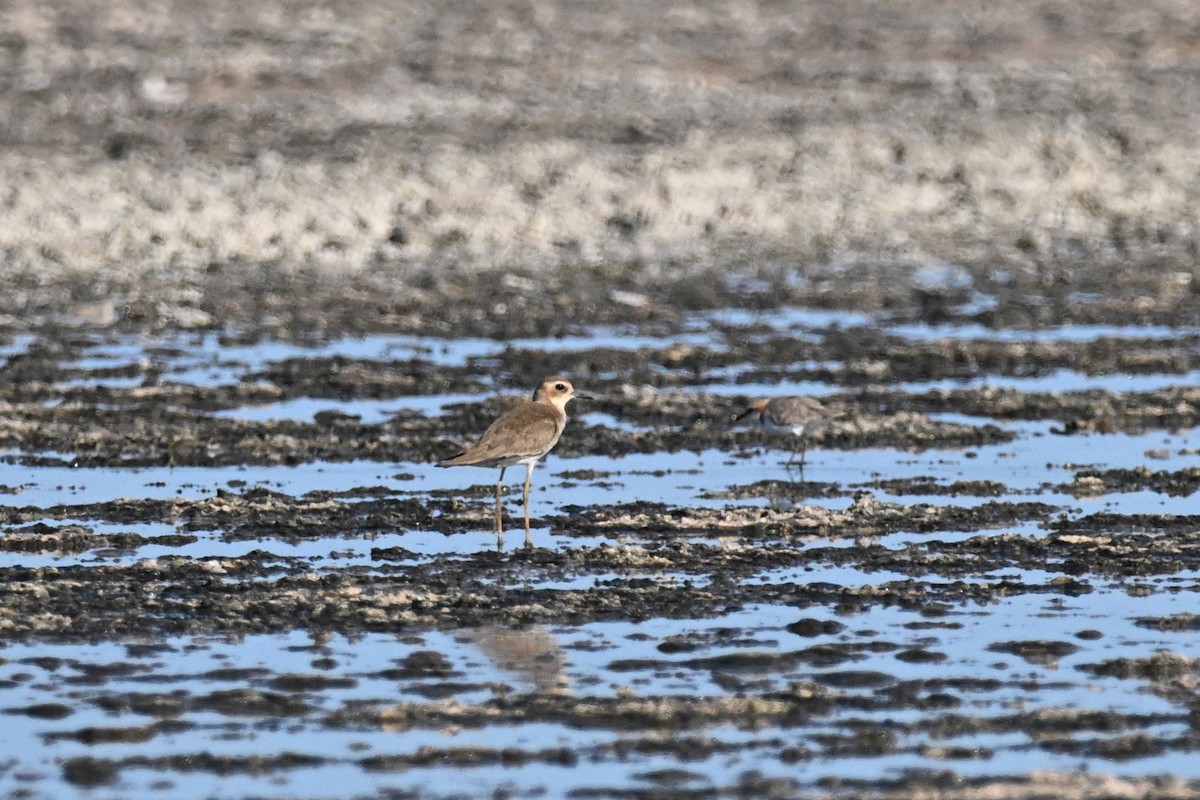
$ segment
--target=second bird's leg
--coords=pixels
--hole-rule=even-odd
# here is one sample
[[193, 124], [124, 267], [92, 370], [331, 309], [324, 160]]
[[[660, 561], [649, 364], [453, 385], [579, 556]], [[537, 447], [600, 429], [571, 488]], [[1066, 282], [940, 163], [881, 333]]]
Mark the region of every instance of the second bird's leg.
[[793, 450], [785, 468], [790, 469], [796, 459], [799, 454], [799, 461], [798, 468], [801, 480], [803, 480], [807, 443], [806, 439], [802, 436], [798, 438], [798, 448]]
[[506, 468], [501, 467], [496, 489], [496, 508], [495, 512], [496, 518], [496, 526], [498, 539], [502, 539], [503, 533], [503, 516], [501, 494], [502, 496], [503, 482]]

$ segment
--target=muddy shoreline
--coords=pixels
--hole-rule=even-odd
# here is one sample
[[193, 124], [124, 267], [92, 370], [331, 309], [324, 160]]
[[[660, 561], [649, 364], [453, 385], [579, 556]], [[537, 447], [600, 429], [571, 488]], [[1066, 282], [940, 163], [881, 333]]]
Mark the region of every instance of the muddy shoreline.
[[[1189, 797], [1199, 792], [1196, 630], [1200, 328], [1198, 139], [1200, 18], [1190, 3], [1158, 0], [1136, 7], [1032, 0], [982, 7], [834, 2], [646, 5], [309, 3], [205, 7], [132, 1], [95, 8], [74, 3], [0, 9], [0, 273], [0, 714], [0, 793], [15, 797], [325, 796], [306, 781], [326, 779], [347, 797], [581, 797]], [[492, 534], [494, 473], [433, 470], [539, 380], [563, 373], [597, 399], [578, 403], [560, 444], [535, 475], [532, 548], [521, 548], [519, 491], [506, 493], [507, 539]], [[787, 465], [793, 446], [731, 421], [755, 396], [817, 394], [835, 417], [810, 435], [804, 472]]]

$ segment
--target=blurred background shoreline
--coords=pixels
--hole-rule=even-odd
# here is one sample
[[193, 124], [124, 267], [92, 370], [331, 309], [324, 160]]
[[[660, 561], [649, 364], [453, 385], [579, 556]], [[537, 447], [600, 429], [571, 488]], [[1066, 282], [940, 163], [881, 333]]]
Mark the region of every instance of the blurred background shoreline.
[[[0, 177], [7, 188], [0, 209], [0, 326], [15, 330], [64, 319], [88, 326], [262, 329], [275, 335], [372, 330], [507, 332], [473, 320], [511, 316], [512, 333], [553, 332], [564, 317], [584, 323], [648, 316], [681, 294], [690, 306], [794, 302], [869, 310], [915, 302], [922, 270], [947, 264], [1000, 300], [994, 325], [1033, 325], [1075, 320], [1181, 322], [1197, 314], [1200, 180], [1200, 8], [1190, 2], [930, 2], [447, 3], [85, 3], [17, 3], [0, 10]], [[489, 305], [499, 295], [512, 297], [499, 313]]]

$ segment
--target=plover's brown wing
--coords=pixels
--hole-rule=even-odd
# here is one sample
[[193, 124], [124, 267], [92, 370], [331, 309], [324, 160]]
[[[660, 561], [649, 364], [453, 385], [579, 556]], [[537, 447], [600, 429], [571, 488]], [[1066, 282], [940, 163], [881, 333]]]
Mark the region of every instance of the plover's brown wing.
[[562, 431], [563, 421], [559, 411], [549, 404], [526, 402], [512, 409], [494, 422], [484, 433], [478, 442], [455, 456], [438, 463], [439, 466], [457, 466], [462, 465], [491, 466], [510, 459], [540, 456], [553, 447]]

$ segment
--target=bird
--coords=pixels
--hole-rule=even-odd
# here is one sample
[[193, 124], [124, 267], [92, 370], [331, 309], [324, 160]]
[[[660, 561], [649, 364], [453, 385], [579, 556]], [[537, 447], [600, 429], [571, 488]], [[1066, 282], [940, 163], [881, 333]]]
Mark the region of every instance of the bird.
[[531, 399], [522, 401], [493, 422], [484, 432], [478, 441], [458, 454], [437, 463], [437, 467], [474, 466], [500, 469], [496, 490], [496, 523], [498, 546], [503, 545], [503, 513], [501, 497], [505, 472], [508, 467], [523, 464], [526, 468], [523, 499], [526, 537], [525, 546], [531, 548], [529, 497], [532, 474], [536, 463], [556, 445], [567, 423], [566, 406], [573, 398], [590, 399], [586, 394], [576, 392], [570, 381], [562, 377], [554, 377], [543, 381], [535, 390]]
[[748, 408], [735, 416], [733, 421], [737, 422], [753, 414], [757, 414], [759, 426], [769, 433], [789, 435], [795, 438], [796, 444], [787, 463], [790, 468], [798, 453], [800, 457], [800, 469], [802, 475], [807, 445], [806, 434], [815, 428], [827, 425], [835, 416], [827, 407], [815, 399], [799, 396], [780, 396], [759, 399], [751, 403]]

